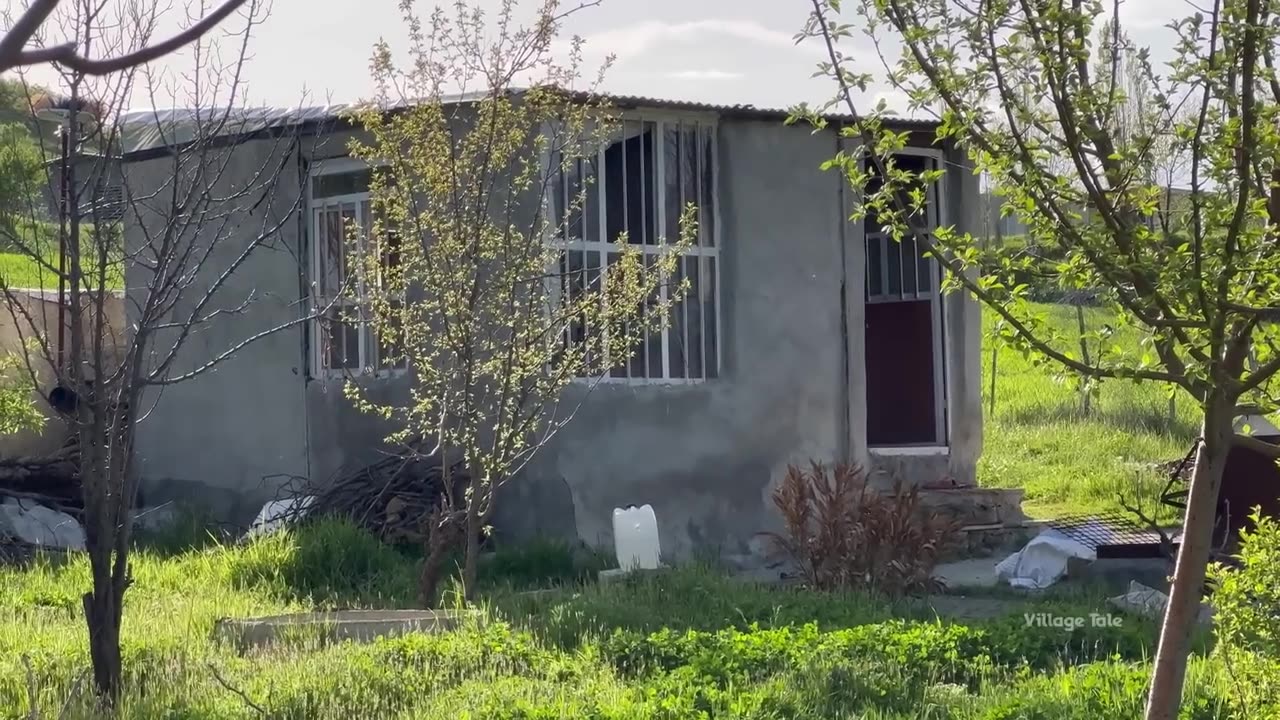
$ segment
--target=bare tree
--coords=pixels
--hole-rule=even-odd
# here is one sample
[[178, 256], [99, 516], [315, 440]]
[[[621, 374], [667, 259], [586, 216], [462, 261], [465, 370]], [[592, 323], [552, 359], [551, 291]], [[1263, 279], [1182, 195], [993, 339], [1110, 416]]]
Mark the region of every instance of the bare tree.
[[[249, 316], [263, 297], [254, 291], [233, 291], [228, 281], [295, 218], [301, 195], [280, 182], [296, 170], [296, 133], [254, 125], [243, 109], [242, 73], [251, 38], [265, 11], [258, 0], [247, 0], [243, 23], [216, 41], [205, 40], [193, 46], [188, 67], [179, 81], [144, 66], [100, 76], [65, 65], [60, 93], [62, 151], [50, 179], [58, 197], [57, 223], [33, 204], [26, 222], [4, 224], [13, 229], [5, 240], [36, 268], [48, 287], [56, 282], [66, 296], [57, 320], [36, 309], [14, 287], [2, 286], [6, 308], [29, 344], [25, 359], [30, 376], [53, 375], [51, 402], [67, 415], [79, 445], [77, 466], [83, 489], [85, 533], [93, 586], [83, 597], [96, 690], [109, 701], [121, 691], [120, 635], [124, 597], [130, 583], [129, 556], [138, 476], [133, 467], [135, 429], [162, 395], [161, 388], [207, 373], [247, 344], [310, 318], [299, 304], [295, 319], [269, 328], [257, 327]], [[65, 34], [130, 58], [148, 46], [159, 15], [111, 15], [102, 0], [65, 2], [56, 20]], [[216, 324], [249, 323], [243, 337], [193, 363], [182, 353], [189, 340]], [[138, 113], [124, 111], [140, 98], [174, 108]], [[122, 302], [124, 317], [112, 310]]]
[[[90, 43], [88, 38], [78, 38], [47, 46], [40, 46], [42, 30], [65, 0], [32, 0], [16, 19], [6, 16], [7, 31], [0, 39], [0, 73], [18, 67], [49, 63], [56, 63], [65, 68], [85, 75], [101, 76], [134, 68], [171, 53], [199, 39], [245, 4], [248, 0], [226, 0], [200, 19], [169, 38], [123, 51], [113, 57], [91, 58], [86, 56]], [[150, 10], [138, 8], [142, 18], [156, 13], [156, 4], [152, 4]]]
[[[1118, 3], [1081, 0], [857, 0], [858, 26], [839, 22], [840, 0], [812, 0], [812, 16], [803, 34], [824, 41], [829, 57], [823, 68], [838, 89], [833, 104], [853, 119], [842, 131], [862, 144], [832, 161], [862, 193], [859, 211], [880, 218], [897, 238], [910, 235], [947, 269], [948, 288], [969, 291], [1002, 319], [1008, 338], [1024, 350], [1090, 378], [1112, 378], [1173, 384], [1194, 398], [1203, 417], [1172, 590], [1160, 636], [1146, 712], [1147, 720], [1170, 720], [1177, 716], [1190, 641], [1209, 561], [1219, 491], [1229, 451], [1239, 445], [1276, 458], [1280, 448], [1236, 432], [1233, 423], [1243, 403], [1275, 410], [1274, 380], [1280, 368], [1280, 276], [1279, 126], [1280, 82], [1275, 66], [1278, 31], [1275, 0], [1210, 0], [1203, 10], [1169, 25], [1172, 53], [1163, 75], [1153, 72], [1141, 51], [1143, 87], [1122, 87], [1120, 52], [1099, 52], [1093, 34], [1108, 14], [1116, 18]], [[901, 38], [901, 56], [887, 59], [888, 81], [906, 93], [915, 109], [939, 118], [939, 134], [960, 146], [1007, 200], [1025, 211], [1030, 233], [1060, 249], [1061, 259], [1005, 262], [982, 251], [978, 240], [951, 227], [930, 232], [917, 221], [923, 197], [918, 184], [937, 181], [938, 172], [915, 173], [896, 166], [894, 153], [906, 139], [883, 130], [880, 113], [859, 114], [852, 92], [872, 78], [851, 68], [837, 43], [860, 29], [875, 39], [890, 31]], [[1067, 287], [1094, 288], [1119, 323], [1137, 326], [1149, 340], [1138, 354], [1103, 346], [1087, 361], [1073, 352], [1071, 339], [1054, 332], [1028, 300], [1027, 288], [1013, 278], [1018, 273], [1040, 273]], [[1151, 220], [1158, 214], [1160, 189], [1150, 180], [1154, 148], [1161, 135], [1175, 137], [1188, 173], [1184, 238], [1158, 236]], [[1132, 107], [1141, 107], [1138, 133], [1125, 132], [1116, 117]], [[867, 185], [872, 174], [885, 180], [878, 189]], [[1144, 92], [1141, 104], [1125, 93]]]

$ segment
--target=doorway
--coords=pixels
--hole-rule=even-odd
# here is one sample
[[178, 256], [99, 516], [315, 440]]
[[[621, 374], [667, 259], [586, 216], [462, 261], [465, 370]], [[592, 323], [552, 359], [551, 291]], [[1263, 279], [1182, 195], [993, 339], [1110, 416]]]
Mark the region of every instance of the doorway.
[[[864, 357], [866, 373], [867, 440], [870, 447], [935, 447], [947, 444], [946, 425], [944, 338], [940, 269], [937, 262], [923, 254], [923, 245], [912, 235], [896, 241], [885, 232], [880, 221], [870, 214], [864, 221], [866, 270]], [[897, 166], [915, 173], [940, 168], [941, 154], [912, 154], [895, 155]], [[925, 225], [930, 232], [942, 223], [938, 183], [926, 188]]]

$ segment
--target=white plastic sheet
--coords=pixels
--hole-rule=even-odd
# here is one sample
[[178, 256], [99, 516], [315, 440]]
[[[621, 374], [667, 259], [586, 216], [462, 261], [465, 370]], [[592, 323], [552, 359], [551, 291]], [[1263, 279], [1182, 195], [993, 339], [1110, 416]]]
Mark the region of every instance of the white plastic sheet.
[[219, 136], [236, 136], [271, 128], [292, 126], [307, 122], [334, 118], [351, 106], [345, 105], [321, 105], [285, 108], [265, 107], [191, 109], [187, 108], [131, 110], [121, 115], [122, 152], [129, 153], [155, 148], [186, 144], [200, 137]]
[[11, 536], [32, 545], [79, 550], [85, 549], [85, 534], [79, 523], [68, 514], [42, 506], [32, 501], [8, 497], [0, 505], [0, 536]]
[[1096, 551], [1068, 537], [1059, 531], [1050, 528], [1041, 532], [1019, 551], [1011, 555], [997, 565], [995, 569], [997, 577], [1006, 580], [1012, 587], [1028, 589], [1042, 589], [1054, 584], [1066, 573], [1069, 559], [1073, 557], [1091, 560], [1096, 560]]
[[263, 506], [250, 528], [246, 536], [250, 538], [261, 534], [268, 534], [275, 531], [283, 525], [285, 521], [308, 507], [314, 500], [314, 496], [299, 496], [293, 498], [269, 501]]

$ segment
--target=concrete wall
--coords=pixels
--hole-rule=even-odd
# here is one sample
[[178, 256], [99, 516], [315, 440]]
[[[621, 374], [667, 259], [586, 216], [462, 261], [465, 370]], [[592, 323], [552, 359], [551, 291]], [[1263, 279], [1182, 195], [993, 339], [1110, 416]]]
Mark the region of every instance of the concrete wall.
[[[21, 365], [7, 373], [7, 379], [19, 384], [31, 386], [34, 374], [35, 387], [30, 388], [32, 401], [46, 419], [42, 428], [0, 436], [0, 457], [7, 458], [42, 455], [56, 451], [64, 445], [71, 433], [71, 426], [47, 404], [47, 395], [56, 381], [53, 365], [42, 349], [24, 349], [24, 343], [38, 335], [47, 338], [49, 354], [57, 357], [58, 291], [12, 290], [12, 295], [20, 307], [11, 312], [8, 308], [0, 309], [0, 353], [16, 355]], [[106, 321], [104, 326], [108, 331], [108, 367], [114, 369], [125, 327], [123, 295], [111, 294], [104, 299]]]
[[[865, 256], [861, 222], [846, 222], [853, 201], [838, 175], [817, 168], [837, 150], [836, 136], [764, 121], [721, 120], [719, 132], [723, 367], [720, 378], [695, 385], [598, 385], [588, 396], [577, 386], [568, 401], [581, 404], [573, 421], [543, 451], [526, 477], [512, 482], [495, 524], [515, 534], [572, 534], [592, 544], [611, 544], [612, 508], [633, 503], [655, 506], [664, 553], [684, 558], [700, 550], [740, 551], [755, 533], [777, 528], [778, 520], [769, 495], [791, 462], [848, 460], [910, 483], [930, 483], [947, 476], [972, 484], [981, 447], [980, 366], [980, 314], [974, 300], [958, 293], [944, 298], [950, 448], [919, 454], [881, 453], [867, 448], [864, 312]], [[969, 228], [978, 184], [959, 155], [951, 151], [947, 189], [950, 218]]]
[[[953, 448], [936, 456], [877, 457], [866, 448], [863, 295], [864, 262], [861, 224], [846, 221], [852, 201], [839, 176], [817, 168], [838, 149], [835, 133], [785, 126], [776, 121], [721, 118], [719, 137], [720, 174], [722, 367], [719, 379], [684, 385], [600, 384], [588, 395], [582, 384], [569, 388], [562, 407], [578, 407], [575, 418], [505, 490], [494, 525], [515, 537], [539, 533], [578, 537], [592, 543], [611, 543], [611, 509], [631, 503], [654, 504], [666, 553], [685, 558], [701, 549], [735, 551], [759, 531], [777, 528], [770, 493], [790, 462], [847, 459], [882, 470], [888, 464], [914, 482], [933, 481], [940, 472], [971, 480], [980, 444], [978, 313], [972, 302], [957, 295], [947, 298], [949, 427]], [[252, 345], [212, 373], [165, 390], [139, 436], [139, 463], [149, 498], [193, 497], [222, 515], [245, 520], [274, 489], [261, 478], [281, 472], [321, 480], [376, 458], [389, 428], [353, 407], [337, 381], [307, 380], [306, 327], [299, 326]], [[293, 319], [302, 311], [299, 267], [309, 259], [301, 217], [241, 271], [225, 294], [230, 301], [253, 289], [259, 299], [252, 312], [219, 321], [189, 346], [185, 368], [256, 331]], [[978, 188], [970, 173], [955, 168], [948, 179], [953, 218], [960, 219]], [[305, 161], [345, 154], [346, 136], [332, 135], [298, 150]], [[404, 397], [408, 379], [362, 380], [377, 400]], [[244, 170], [257, 165], [270, 146], [242, 146]], [[137, 162], [129, 171], [164, 175], [164, 160]], [[300, 187], [292, 174], [280, 192], [294, 198]]]
[[[611, 542], [612, 509], [618, 505], [651, 503], [656, 509], [664, 552], [683, 557], [700, 548], [733, 548], [775, 523], [768, 495], [789, 462], [837, 458], [845, 446], [846, 407], [842, 393], [844, 367], [841, 301], [841, 195], [838, 175], [818, 172], [818, 166], [835, 152], [835, 135], [763, 121], [722, 121], [719, 133], [720, 174], [722, 359], [721, 378], [690, 385], [599, 385], [544, 453], [523, 487], [514, 483], [511, 495], [526, 499], [501, 505], [506, 526], [553, 532], [561, 520], [537, 514], [569, 505], [566, 499], [548, 502], [558, 491], [572, 501], [576, 534], [590, 543]], [[579, 386], [569, 402], [582, 398]]]
[[[249, 344], [221, 364], [191, 380], [148, 390], [144, 407], [154, 406], [138, 426], [136, 469], [143, 477], [143, 491], [149, 502], [187, 501], [230, 521], [251, 519], [265, 498], [275, 491], [271, 475], [308, 475], [303, 326], [298, 324]], [[297, 320], [301, 315], [297, 220], [293, 212], [299, 189], [296, 159], [285, 142], [255, 140], [225, 150], [231, 157], [215, 192], [228, 193], [233, 186], [242, 186], [262, 168], [285, 162], [270, 200], [249, 209], [258, 196], [240, 202], [229, 233], [218, 242], [198, 277], [172, 311], [186, 317], [196, 301], [263, 228], [284, 220], [283, 229], [234, 272], [206, 309], [234, 308], [249, 300], [246, 311], [222, 315], [205, 324], [188, 339], [169, 375], [187, 373], [255, 334]], [[169, 182], [174, 174], [174, 160], [162, 157], [125, 164], [125, 176], [132, 187], [146, 189]], [[132, 295], [141, 303], [145, 293], [146, 274], [131, 266], [126, 279]], [[126, 242], [135, 249], [142, 240], [137, 228], [127, 223]], [[158, 337], [152, 350], [160, 353], [172, 345], [172, 335]], [[208, 239], [203, 235], [196, 243], [203, 249]]]

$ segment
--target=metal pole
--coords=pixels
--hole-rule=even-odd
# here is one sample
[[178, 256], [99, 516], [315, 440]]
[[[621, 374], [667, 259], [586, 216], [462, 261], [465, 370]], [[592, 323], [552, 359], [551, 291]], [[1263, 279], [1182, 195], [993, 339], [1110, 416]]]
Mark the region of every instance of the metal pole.
[[[1076, 311], [1077, 321], [1082, 361], [1087, 365], [1091, 364], [1086, 335], [1086, 326], [1082, 301], [1077, 298]], [[1084, 415], [1089, 415], [1091, 411], [1090, 378], [1086, 376], [1081, 380], [1082, 398], [1082, 410]]]
[[59, 128], [61, 139], [59, 211], [60, 229], [59, 233], [58, 282], [58, 293], [57, 366], [56, 371], [61, 374], [66, 371], [65, 358], [65, 339], [66, 273], [67, 217], [69, 197], [69, 172], [70, 134], [65, 124]]

